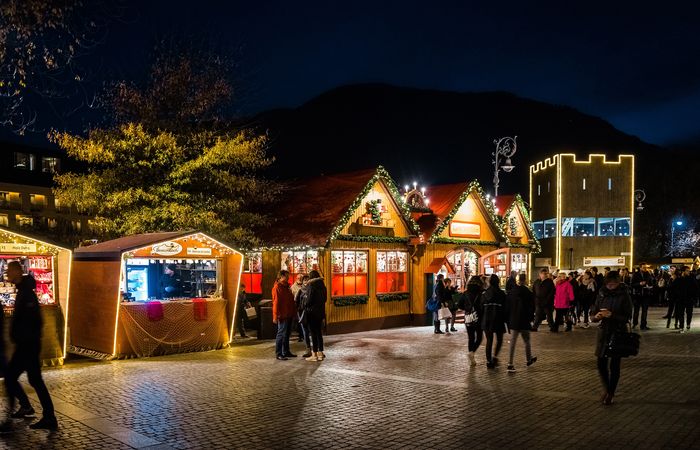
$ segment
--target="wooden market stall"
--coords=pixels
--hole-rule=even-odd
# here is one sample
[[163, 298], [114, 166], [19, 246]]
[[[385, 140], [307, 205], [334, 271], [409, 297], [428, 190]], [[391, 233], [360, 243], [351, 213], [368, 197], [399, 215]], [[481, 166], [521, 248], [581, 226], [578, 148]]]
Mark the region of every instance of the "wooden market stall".
[[74, 255], [71, 295], [74, 300], [68, 318], [70, 346], [69, 351], [102, 359], [118, 357], [147, 356], [223, 348], [230, 342], [237, 312], [236, 303], [244, 255], [200, 232], [184, 231], [134, 235], [76, 249]]
[[[7, 265], [10, 261], [19, 261], [25, 272], [32, 275], [36, 281], [36, 292], [40, 303], [43, 322], [41, 358], [43, 363], [49, 365], [62, 364], [66, 354], [66, 318], [69, 311], [69, 283], [71, 271], [72, 252], [68, 249], [29, 235], [0, 228], [0, 300], [3, 308], [6, 334], [9, 334], [10, 324], [16, 291], [14, 285], [5, 281], [5, 273]], [[5, 335], [5, 342], [11, 346], [11, 341]], [[12, 349], [8, 349], [8, 356]]]

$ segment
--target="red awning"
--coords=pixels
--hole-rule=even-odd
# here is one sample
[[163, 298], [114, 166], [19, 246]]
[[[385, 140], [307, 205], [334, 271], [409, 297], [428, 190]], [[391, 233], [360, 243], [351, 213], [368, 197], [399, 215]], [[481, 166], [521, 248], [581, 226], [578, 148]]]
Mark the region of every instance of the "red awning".
[[447, 268], [447, 272], [454, 275], [455, 271], [454, 269], [447, 259], [443, 257], [444, 258], [435, 258], [425, 270], [425, 273], [438, 273], [441, 269], [443, 265]]

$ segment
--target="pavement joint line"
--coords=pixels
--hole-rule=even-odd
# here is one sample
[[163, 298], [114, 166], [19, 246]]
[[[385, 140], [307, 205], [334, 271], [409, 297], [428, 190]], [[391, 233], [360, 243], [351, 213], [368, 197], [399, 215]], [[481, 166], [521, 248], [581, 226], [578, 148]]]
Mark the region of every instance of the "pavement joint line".
[[[92, 429], [123, 444], [127, 445], [135, 449], [167, 450], [173, 448], [156, 440], [125, 427], [118, 425], [87, 410], [78, 407], [66, 401], [59, 396], [51, 394], [55, 411]], [[30, 398], [36, 402], [40, 402], [33, 389], [26, 387], [27, 393]]]

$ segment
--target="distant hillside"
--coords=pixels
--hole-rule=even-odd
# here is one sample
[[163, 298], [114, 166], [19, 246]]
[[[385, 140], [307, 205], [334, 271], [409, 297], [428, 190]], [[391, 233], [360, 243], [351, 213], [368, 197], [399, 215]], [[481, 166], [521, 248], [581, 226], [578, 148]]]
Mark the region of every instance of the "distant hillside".
[[526, 191], [529, 164], [560, 151], [581, 153], [602, 152], [612, 154], [633, 152], [642, 157], [660, 153], [661, 149], [620, 131], [604, 120], [578, 112], [574, 109], [522, 98], [503, 92], [479, 93], [460, 93], [395, 87], [386, 85], [368, 84], [337, 88], [321, 95], [295, 109], [274, 110], [260, 114], [252, 123], [260, 129], [268, 131], [272, 140], [271, 152], [277, 157], [274, 173], [283, 177], [361, 169], [383, 164], [400, 183], [416, 179], [429, 184], [477, 179], [490, 188], [492, 175], [491, 155], [494, 138], [518, 135], [518, 151], [512, 162], [517, 166], [513, 173], [502, 176], [502, 191]]

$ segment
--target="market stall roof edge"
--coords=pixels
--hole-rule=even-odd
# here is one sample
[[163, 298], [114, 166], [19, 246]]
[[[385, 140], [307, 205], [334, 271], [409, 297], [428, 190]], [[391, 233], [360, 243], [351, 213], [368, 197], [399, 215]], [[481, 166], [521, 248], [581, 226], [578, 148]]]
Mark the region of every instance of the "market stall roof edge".
[[196, 229], [187, 231], [165, 232], [161, 232], [138, 234], [123, 237], [107, 241], [84, 247], [77, 248], [74, 252], [74, 259], [79, 260], [97, 259], [106, 260], [119, 260], [123, 253], [146, 246], [175, 239], [197, 233]]

